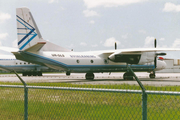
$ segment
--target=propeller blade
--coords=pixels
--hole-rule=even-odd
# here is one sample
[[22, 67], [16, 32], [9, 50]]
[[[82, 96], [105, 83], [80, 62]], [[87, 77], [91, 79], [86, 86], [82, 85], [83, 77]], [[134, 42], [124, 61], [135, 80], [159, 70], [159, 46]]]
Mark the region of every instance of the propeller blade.
[[[157, 53], [155, 53], [154, 64], [155, 69], [157, 66]], [[157, 44], [156, 38], [155, 37], [154, 44], [155, 49], [156, 48]]]
[[156, 69], [157, 66], [157, 57], [155, 57], [154, 60], [154, 65]]
[[117, 49], [117, 45], [115, 41], [115, 51]]

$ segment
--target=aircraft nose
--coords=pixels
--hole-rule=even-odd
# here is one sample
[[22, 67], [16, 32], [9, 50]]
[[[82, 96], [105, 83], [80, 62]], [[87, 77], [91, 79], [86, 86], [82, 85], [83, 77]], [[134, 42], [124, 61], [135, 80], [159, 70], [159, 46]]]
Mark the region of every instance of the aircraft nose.
[[160, 70], [167, 68], [166, 67], [166, 62], [162, 60], [157, 60], [157, 68], [155, 69]]

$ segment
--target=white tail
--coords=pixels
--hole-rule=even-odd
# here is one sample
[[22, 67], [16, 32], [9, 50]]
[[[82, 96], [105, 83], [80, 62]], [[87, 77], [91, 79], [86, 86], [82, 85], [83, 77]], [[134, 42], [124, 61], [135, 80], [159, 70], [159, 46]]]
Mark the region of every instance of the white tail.
[[31, 13], [29, 9], [27, 8], [17, 8], [16, 11], [17, 24], [18, 46], [20, 50], [24, 50], [34, 45], [38, 42], [39, 42], [41, 38], [42, 38], [40, 33], [35, 22]]
[[56, 45], [47, 41], [43, 40], [41, 35], [37, 26], [29, 9], [24, 7], [22, 8], [17, 8], [16, 10], [17, 26], [18, 43], [19, 50], [25, 50], [32, 47], [33, 46], [40, 42], [46, 42], [46, 45], [44, 45], [42, 50], [49, 51], [58, 51], [69, 52], [70, 50], [64, 48]]

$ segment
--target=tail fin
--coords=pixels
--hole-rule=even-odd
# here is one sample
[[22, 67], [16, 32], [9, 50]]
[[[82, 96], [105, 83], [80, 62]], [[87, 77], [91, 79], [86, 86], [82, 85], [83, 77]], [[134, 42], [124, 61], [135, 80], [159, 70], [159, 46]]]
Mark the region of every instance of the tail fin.
[[42, 37], [35, 22], [31, 13], [29, 9], [27, 8], [18, 8], [16, 9], [17, 25], [17, 30], [18, 34], [17, 32], [18, 38], [18, 46], [20, 50], [24, 50], [34, 45], [38, 42], [39, 42]]
[[38, 44], [40, 42], [46, 42], [46, 45], [44, 45], [42, 50], [47, 51], [58, 51], [69, 52], [70, 50], [64, 48], [49, 42], [50, 41], [45, 41], [42, 37], [39, 30], [37, 26], [29, 9], [25, 7], [21, 7], [23, 8], [17, 8], [16, 10], [17, 26], [18, 43], [19, 50], [23, 50], [34, 49], [33, 45], [34, 46], [38, 47], [35, 45]]

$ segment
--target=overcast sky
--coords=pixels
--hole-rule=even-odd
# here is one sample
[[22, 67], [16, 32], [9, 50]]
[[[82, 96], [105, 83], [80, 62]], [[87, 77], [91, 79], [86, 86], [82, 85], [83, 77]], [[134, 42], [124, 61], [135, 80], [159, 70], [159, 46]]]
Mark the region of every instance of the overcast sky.
[[[118, 49], [132, 48], [136, 48], [153, 47], [154, 42], [154, 38], [156, 38], [158, 42], [158, 47], [167, 47], [180, 48], [180, 0], [0, 0], [0, 46], [17, 47], [16, 8], [21, 7], [28, 7], [31, 11], [31, 12], [44, 39], [52, 42], [59, 45], [70, 49], [74, 49], [74, 51], [86, 51], [103, 50], [114, 49], [114, 43], [116, 42], [118, 45]], [[173, 57], [180, 58], [180, 54], [177, 55], [177, 51], [169, 54], [168, 52], [168, 57]]]

